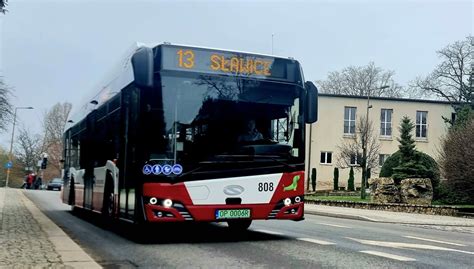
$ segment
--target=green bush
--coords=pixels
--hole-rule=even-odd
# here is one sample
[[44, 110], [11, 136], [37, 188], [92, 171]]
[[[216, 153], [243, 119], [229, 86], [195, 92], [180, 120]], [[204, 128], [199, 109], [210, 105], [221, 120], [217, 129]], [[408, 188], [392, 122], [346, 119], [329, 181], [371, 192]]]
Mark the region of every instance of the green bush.
[[[387, 159], [382, 167], [380, 174], [380, 177], [394, 177], [395, 172], [399, 172], [398, 177], [394, 180], [399, 183], [403, 176], [402, 175], [409, 177], [413, 177], [430, 178], [434, 191], [434, 195], [435, 199], [438, 195], [438, 193], [440, 178], [440, 171], [438, 165], [434, 159], [430, 156], [422, 152], [415, 151], [414, 158], [409, 162], [401, 165], [402, 155], [400, 151], [397, 151], [388, 158]], [[402, 173], [393, 169], [397, 167], [404, 167], [403, 173]], [[411, 174], [407, 173], [411, 172]]]
[[311, 182], [313, 193], [316, 189], [316, 184], [317, 172], [316, 168], [312, 168], [311, 181]]
[[457, 191], [455, 187], [453, 187], [450, 183], [446, 181], [441, 181], [438, 188], [438, 193], [436, 201], [442, 204], [448, 204], [452, 205], [457, 204], [469, 204], [471, 203], [469, 195], [466, 195], [461, 192]]
[[333, 190], [336, 191], [339, 189], [338, 183], [339, 175], [339, 171], [337, 167], [334, 168], [333, 186]]
[[400, 164], [401, 159], [401, 155], [400, 151], [397, 151], [386, 159], [381, 169], [380, 173], [380, 177], [391, 177], [393, 174], [393, 168], [399, 166]]
[[353, 191], [355, 190], [354, 183], [354, 174], [353, 167], [350, 168], [348, 183], [348, 191]]

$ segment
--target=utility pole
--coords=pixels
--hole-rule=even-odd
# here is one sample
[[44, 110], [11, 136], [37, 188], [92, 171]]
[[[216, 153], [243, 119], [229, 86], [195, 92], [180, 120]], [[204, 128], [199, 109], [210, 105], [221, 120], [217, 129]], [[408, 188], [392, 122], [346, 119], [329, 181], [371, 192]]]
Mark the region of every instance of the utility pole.
[[366, 185], [368, 181], [368, 148], [367, 150], [368, 145], [368, 141], [369, 137], [368, 138], [369, 130], [369, 109], [373, 107], [370, 104], [370, 95], [373, 90], [385, 89], [391, 87], [387, 85], [385, 85], [374, 89], [368, 89], [367, 96], [366, 119], [365, 126], [366, 127], [361, 130], [365, 133], [362, 134], [362, 162], [361, 164], [362, 166], [361, 199], [365, 199], [366, 197]]
[[272, 32], [271, 39], [271, 53], [273, 56], [274, 52], [274, 35]]
[[15, 107], [14, 113], [13, 126], [12, 131], [11, 140], [8, 158], [9, 158], [9, 160], [7, 164], [7, 171], [5, 187], [7, 187], [8, 188], [10, 172], [13, 165], [12, 161], [13, 157], [12, 154], [14, 138], [14, 134], [16, 122], [17, 109], [33, 109], [33, 107]]

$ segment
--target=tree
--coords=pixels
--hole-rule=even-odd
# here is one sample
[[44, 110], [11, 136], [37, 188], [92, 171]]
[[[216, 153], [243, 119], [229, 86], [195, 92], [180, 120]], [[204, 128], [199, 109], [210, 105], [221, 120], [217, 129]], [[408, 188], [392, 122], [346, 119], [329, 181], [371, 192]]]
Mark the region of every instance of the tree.
[[21, 128], [15, 142], [15, 154], [22, 169], [26, 168], [30, 168], [29, 170], [33, 171], [37, 170], [35, 168], [43, 150], [42, 147], [42, 137], [37, 134], [32, 134], [28, 129]]
[[434, 168], [428, 167], [425, 163], [421, 161], [420, 156], [416, 150], [415, 142], [411, 134], [414, 126], [410, 118], [405, 115], [402, 119], [399, 129], [400, 133], [399, 144], [400, 160], [399, 165], [393, 168], [393, 174], [392, 176], [396, 184], [400, 184], [401, 180], [408, 178], [415, 178], [419, 177], [424, 178], [433, 178]]
[[365, 190], [364, 186], [366, 185], [365, 178], [368, 169], [375, 168], [378, 166], [378, 161], [380, 146], [378, 138], [374, 133], [373, 125], [371, 121], [367, 121], [365, 116], [359, 118], [356, 127], [356, 132], [352, 138], [344, 138], [346, 141], [340, 146], [338, 146], [339, 151], [338, 160], [338, 165], [341, 167], [355, 167], [362, 170], [361, 187], [361, 198], [365, 200]]
[[44, 130], [44, 143], [43, 147], [44, 151], [48, 154], [48, 164], [55, 169], [57, 175], [61, 174], [61, 169], [60, 160], [62, 159], [63, 149], [63, 135], [66, 123], [70, 112], [72, 108], [72, 104], [65, 102], [67, 103], [58, 103], [53, 106], [44, 116], [43, 126]]
[[8, 3], [8, 0], [0, 0], [0, 12], [4, 14], [8, 11], [6, 8], [7, 4], [8, 5], [7, 1]]
[[349, 191], [353, 191], [355, 190], [354, 183], [354, 171], [352, 166], [350, 169], [348, 182], [347, 189]]
[[334, 173], [333, 178], [333, 189], [334, 191], [338, 191], [339, 187], [338, 185], [339, 175], [339, 170], [336, 166], [334, 169], [333, 175]]
[[4, 82], [0, 79], [0, 131], [6, 131], [9, 122], [12, 117], [12, 107], [10, 102], [10, 98], [11, 92], [10, 90]]
[[390, 70], [386, 71], [379, 67], [376, 67], [374, 63], [370, 62], [367, 66], [350, 66], [345, 68], [340, 71], [334, 71], [329, 73], [326, 80], [320, 80], [316, 81], [322, 93], [326, 93], [361, 96], [394, 97], [401, 97], [403, 94], [403, 90], [401, 86], [394, 81], [394, 76], [395, 72]]
[[401, 161], [404, 162], [408, 162], [413, 159], [415, 152], [415, 142], [411, 134], [414, 128], [414, 124], [411, 121], [409, 117], [405, 116], [402, 119], [401, 124], [399, 128], [400, 134], [400, 138], [397, 139], [400, 144], [399, 149], [401, 153], [402, 158]]
[[454, 122], [449, 121], [451, 124], [451, 129], [459, 129], [466, 128], [469, 123], [474, 119], [474, 111], [471, 107], [470, 105], [463, 105], [465, 106], [460, 106], [457, 110], [456, 117], [454, 121]]
[[440, 164], [442, 168], [442, 172], [447, 181], [449, 187], [454, 193], [458, 204], [459, 203], [474, 203], [474, 177], [474, 120], [472, 117], [470, 121], [465, 127], [454, 128], [449, 131], [446, 137], [442, 142], [442, 147], [440, 159]]
[[426, 93], [434, 94], [439, 97], [453, 103], [465, 102], [470, 104], [474, 103], [474, 89], [472, 86], [472, 78], [474, 70], [472, 70], [473, 64], [473, 54], [474, 36], [468, 36], [465, 40], [457, 41], [436, 52], [442, 62], [426, 77], [419, 77], [409, 84], [413, 89], [420, 89]]

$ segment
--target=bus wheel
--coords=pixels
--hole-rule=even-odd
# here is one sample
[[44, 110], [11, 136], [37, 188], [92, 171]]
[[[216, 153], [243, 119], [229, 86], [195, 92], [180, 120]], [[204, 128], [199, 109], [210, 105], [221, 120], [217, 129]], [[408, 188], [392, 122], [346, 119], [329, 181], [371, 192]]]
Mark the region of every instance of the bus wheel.
[[107, 218], [113, 218], [114, 214], [114, 200], [115, 198], [113, 190], [113, 185], [112, 180], [110, 174], [107, 175], [105, 190], [104, 191], [102, 214]]
[[252, 222], [252, 220], [231, 220], [226, 222], [231, 230], [239, 231], [243, 231], [247, 230], [250, 226]]

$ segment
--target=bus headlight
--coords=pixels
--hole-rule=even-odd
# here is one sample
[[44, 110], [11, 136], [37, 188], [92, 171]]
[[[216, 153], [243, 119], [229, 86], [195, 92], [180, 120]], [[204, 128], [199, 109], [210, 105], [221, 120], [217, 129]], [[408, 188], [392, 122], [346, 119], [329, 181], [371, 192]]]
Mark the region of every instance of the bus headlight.
[[149, 200], [149, 203], [153, 205], [154, 205], [158, 202], [157, 198], [153, 197], [152, 196]]
[[173, 203], [171, 199], [164, 199], [162, 203], [163, 207], [168, 208], [170, 208], [171, 207]]
[[295, 199], [295, 203], [297, 203], [301, 202], [301, 198], [298, 196], [296, 196]]
[[291, 205], [291, 199], [290, 198], [286, 198], [285, 200], [284, 198], [284, 205], [287, 206]]

